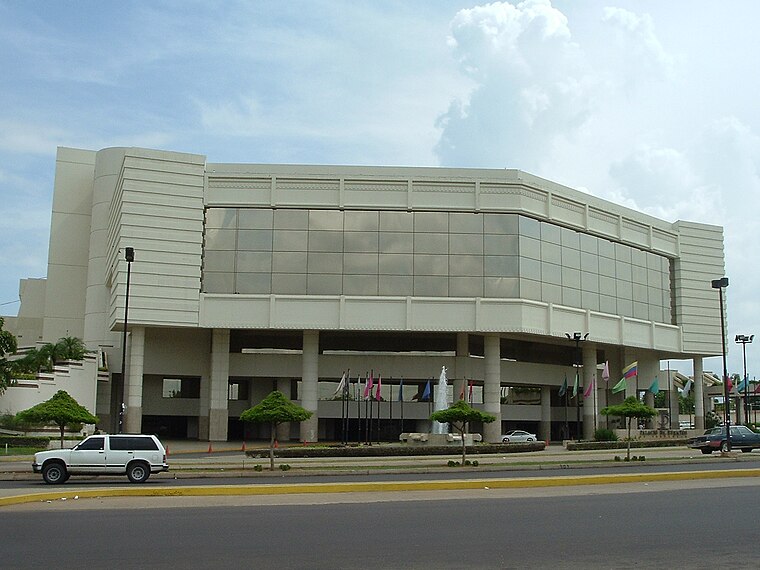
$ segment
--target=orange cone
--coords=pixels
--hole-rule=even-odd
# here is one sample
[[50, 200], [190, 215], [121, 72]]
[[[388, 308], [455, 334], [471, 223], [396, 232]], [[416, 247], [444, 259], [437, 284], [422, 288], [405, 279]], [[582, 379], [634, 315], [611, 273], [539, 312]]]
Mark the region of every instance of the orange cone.
[[246, 450], [246, 445], [245, 441], [243, 441], [241, 451], [245, 452]]
[[279, 447], [278, 444], [278, 440], [275, 439], [274, 444], [274, 448], [278, 448]]
[[213, 449], [212, 451], [212, 446], [211, 442], [209, 442], [208, 451], [208, 453], [212, 453]]
[[165, 449], [166, 453], [166, 456], [169, 456], [170, 454], [170, 450], [168, 444]]

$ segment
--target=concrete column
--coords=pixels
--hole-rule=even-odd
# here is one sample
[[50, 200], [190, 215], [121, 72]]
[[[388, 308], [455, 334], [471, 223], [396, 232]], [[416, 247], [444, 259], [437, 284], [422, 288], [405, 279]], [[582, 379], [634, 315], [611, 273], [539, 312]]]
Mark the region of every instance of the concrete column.
[[592, 384], [596, 385], [596, 367], [597, 361], [596, 346], [588, 342], [582, 343], [582, 377], [583, 387], [579, 396], [582, 397], [583, 430], [583, 439], [588, 440], [593, 440], [595, 428], [596, 409], [595, 388], [587, 398], [583, 397], [587, 387]]
[[211, 361], [208, 417], [209, 421], [208, 441], [226, 441], [228, 433], [228, 396], [229, 374], [229, 347], [230, 333], [229, 329], [213, 329], [212, 334]]
[[694, 427], [701, 433], [705, 428], [705, 412], [704, 389], [703, 376], [704, 372], [703, 367], [703, 360], [700, 356], [693, 358], [693, 378], [692, 389], [694, 390], [695, 410], [695, 416]]
[[495, 421], [484, 425], [483, 440], [488, 443], [499, 443], [501, 439], [501, 425], [500, 378], [501, 365], [500, 354], [500, 337], [496, 335], [486, 335], [484, 339], [484, 363], [485, 371], [483, 395], [484, 399], [484, 412], [497, 416]]
[[[276, 440], [285, 442], [290, 440], [291, 422], [286, 422], [278, 425], [276, 429]], [[291, 380], [288, 378], [277, 378], [277, 390], [285, 395], [286, 399], [291, 399]]]
[[455, 364], [455, 368], [453, 372], [454, 377], [453, 388], [453, 398], [454, 402], [458, 401], [463, 394], [466, 401], [468, 397], [467, 382], [469, 373], [468, 366], [469, 348], [468, 333], [457, 333], [457, 340]]
[[674, 382], [673, 377], [675, 371], [668, 370], [667, 375], [669, 394], [668, 394], [670, 406], [670, 429], [679, 429], [680, 425], [679, 421], [680, 417], [679, 394]]
[[305, 442], [318, 442], [318, 365], [319, 331], [303, 331], [302, 378], [300, 399], [302, 408], [313, 412], [312, 418], [300, 423], [300, 441]]
[[125, 399], [126, 407], [124, 423], [124, 432], [129, 433], [141, 433], [142, 415], [143, 377], [144, 361], [145, 328], [140, 326], [131, 327], [128, 340], [129, 346], [127, 377], [125, 385]]
[[541, 416], [539, 433], [539, 437], [544, 441], [551, 441], [551, 388], [547, 386], [541, 386]]

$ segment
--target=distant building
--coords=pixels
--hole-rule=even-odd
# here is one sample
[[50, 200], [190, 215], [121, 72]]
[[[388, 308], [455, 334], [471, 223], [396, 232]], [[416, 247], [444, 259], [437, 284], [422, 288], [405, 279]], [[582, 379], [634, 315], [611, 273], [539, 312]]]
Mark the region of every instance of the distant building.
[[[311, 420], [282, 429], [279, 439], [340, 440], [344, 435], [340, 400], [331, 400], [342, 374], [349, 371], [351, 397], [355, 397], [357, 376], [383, 378], [376, 437], [397, 440], [401, 431], [428, 431], [429, 404], [418, 401], [428, 383], [446, 366], [451, 398], [466, 397], [499, 420], [481, 427], [485, 441], [498, 441], [503, 430], [515, 427], [537, 430], [543, 439], [562, 437], [567, 426], [574, 432], [578, 414], [586, 437], [606, 421], [597, 410], [626, 394], [609, 392], [626, 365], [638, 361], [638, 376], [628, 380], [627, 394], [647, 389], [658, 374], [660, 359], [692, 358], [697, 376], [702, 374], [702, 358], [722, 353], [718, 296], [709, 282], [724, 273], [723, 233], [720, 227], [681, 221], [672, 224], [516, 170], [324, 166], [206, 163], [205, 156], [134, 148], [109, 148], [98, 151], [58, 149], [47, 280], [23, 280], [19, 317], [8, 321], [24, 343], [53, 342], [63, 336], [79, 336], [108, 363], [108, 374], [97, 379], [97, 412], [104, 430], [116, 430], [121, 402], [126, 403], [125, 431], [214, 440], [264, 436], [257, 426], [243, 427], [237, 417], [276, 387], [314, 413]], [[134, 248], [129, 294], [126, 381], [120, 377], [127, 272], [125, 247]], [[577, 361], [581, 391], [590, 393], [579, 408], [557, 394], [566, 376], [571, 390]], [[353, 401], [349, 407], [348, 440], [360, 437], [368, 404]], [[609, 362], [610, 383], [600, 380], [603, 362]], [[404, 424], [398, 395], [402, 380]], [[703, 407], [694, 418], [698, 428], [704, 416]]]

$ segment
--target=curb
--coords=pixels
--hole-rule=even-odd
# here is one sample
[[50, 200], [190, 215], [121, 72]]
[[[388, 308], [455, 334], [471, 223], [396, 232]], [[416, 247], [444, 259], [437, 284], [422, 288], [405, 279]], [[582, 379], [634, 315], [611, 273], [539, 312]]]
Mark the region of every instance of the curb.
[[342, 493], [424, 491], [560, 487], [648, 482], [760, 477], [759, 469], [725, 470], [601, 475], [583, 475], [571, 477], [539, 477], [523, 478], [450, 480], [393, 482], [316, 483], [296, 484], [259, 484], [232, 486], [150, 487], [101, 489], [95, 490], [56, 491], [0, 497], [0, 506], [46, 501], [86, 498], [119, 497], [140, 497], [159, 496], [170, 497], [215, 496]]

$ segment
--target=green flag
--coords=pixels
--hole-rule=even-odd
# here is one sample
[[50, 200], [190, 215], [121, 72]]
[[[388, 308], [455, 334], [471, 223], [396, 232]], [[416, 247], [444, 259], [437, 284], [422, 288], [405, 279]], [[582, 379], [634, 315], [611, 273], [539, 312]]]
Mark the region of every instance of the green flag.
[[567, 392], [567, 378], [565, 373], [565, 376], [564, 381], [559, 391], [558, 396], [561, 397], [565, 396]]
[[577, 396], [579, 388], [579, 374], [577, 370], [574, 382], [573, 389], [572, 397], [574, 398]]
[[612, 393], [615, 394], [626, 390], [626, 378], [621, 378], [621, 379], [612, 389]]
[[659, 392], [659, 384], [658, 379], [656, 376], [653, 382], [649, 388], [649, 390], [653, 395], [657, 395]]

